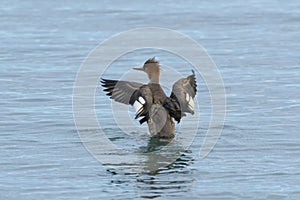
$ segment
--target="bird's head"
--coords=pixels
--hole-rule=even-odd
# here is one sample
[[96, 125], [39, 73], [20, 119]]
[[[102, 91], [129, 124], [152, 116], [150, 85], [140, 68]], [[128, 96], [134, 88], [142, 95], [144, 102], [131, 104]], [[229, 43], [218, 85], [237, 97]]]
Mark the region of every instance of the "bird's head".
[[150, 82], [157, 83], [159, 82], [160, 70], [160, 66], [158, 61], [154, 59], [156, 58], [154, 57], [149, 59], [144, 63], [144, 64], [142, 68], [133, 68], [134, 70], [145, 71], [143, 72], [147, 73], [148, 77], [150, 80]]

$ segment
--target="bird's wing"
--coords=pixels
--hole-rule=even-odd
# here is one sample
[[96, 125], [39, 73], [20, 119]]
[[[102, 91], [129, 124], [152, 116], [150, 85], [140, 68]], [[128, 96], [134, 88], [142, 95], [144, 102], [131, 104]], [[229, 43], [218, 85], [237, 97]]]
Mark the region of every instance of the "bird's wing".
[[131, 97], [137, 89], [138, 90], [143, 84], [142, 83], [123, 81], [112, 80], [106, 79], [102, 79], [101, 81], [102, 85], [105, 89], [102, 91], [107, 92], [106, 95], [110, 96], [111, 99], [113, 99], [118, 102], [123, 103], [127, 105], [131, 103], [129, 102]]
[[102, 85], [105, 89], [104, 90], [110, 98], [115, 100], [115, 101], [129, 105], [129, 104], [133, 106], [135, 108], [136, 114], [136, 119], [140, 117], [145, 117], [140, 120], [140, 124], [146, 122], [149, 118], [149, 110], [152, 104], [153, 100], [151, 89], [146, 85], [144, 85], [141, 83], [124, 81], [110, 80], [106, 79], [102, 79], [101, 81]]
[[182, 78], [175, 82], [172, 89], [172, 92], [169, 98], [167, 98], [164, 104], [164, 107], [168, 110], [170, 114], [175, 120], [179, 122], [181, 118], [181, 117], [185, 115], [184, 113], [189, 113], [194, 114], [194, 98], [196, 94], [197, 90], [196, 78], [194, 72], [192, 70], [193, 74], [185, 78]]
[[144, 85], [134, 92], [134, 93], [131, 97], [129, 103], [134, 106], [136, 112], [136, 116], [135, 119], [140, 118], [138, 117], [143, 117], [139, 122], [141, 124], [149, 120], [149, 113], [150, 109], [153, 104], [153, 97], [151, 89], [148, 85]]

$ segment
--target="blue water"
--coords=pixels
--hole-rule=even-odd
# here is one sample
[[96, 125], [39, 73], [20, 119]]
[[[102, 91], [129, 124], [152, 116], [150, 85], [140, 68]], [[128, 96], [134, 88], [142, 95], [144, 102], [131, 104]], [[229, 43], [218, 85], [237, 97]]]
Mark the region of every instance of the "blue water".
[[[181, 199], [185, 197], [208, 199], [300, 199], [300, 193], [300, 66], [300, 2], [295, 0], [283, 2], [267, 0], [261, 1], [231, 1], [226, 3], [222, 1], [199, 2], [194, 0], [185, 2], [161, 1], [130, 3], [123, 1], [81, 1], [53, 1], [47, 2], [25, 1], [2, 1], [0, 11], [0, 131], [0, 199], [120, 199], [141, 198]], [[199, 98], [201, 120], [194, 143], [175, 163], [154, 173], [127, 173], [102, 165], [85, 149], [79, 138], [73, 121], [72, 104], [72, 96], [74, 80], [82, 62], [91, 50], [102, 41], [113, 34], [133, 28], [155, 26], [173, 29], [188, 35], [204, 46], [220, 70], [225, 85], [227, 100], [227, 108], [225, 125], [221, 136], [212, 152], [204, 159], [198, 159], [198, 150], [205, 135], [210, 118], [209, 99], [203, 81], [199, 80]], [[99, 89], [97, 99], [98, 107], [97, 116], [104, 119], [104, 127], [111, 135], [117, 144], [139, 149], [144, 147], [148, 141], [141, 140], [135, 141], [121, 135], [111, 122], [110, 107], [100, 102], [109, 102]], [[106, 77], [120, 77], [125, 69], [119, 66], [142, 63], [148, 55], [152, 57], [154, 53], [150, 50], [141, 53], [130, 54], [121, 58], [112, 67], [119, 67], [117, 73], [107, 70]], [[170, 55], [154, 51], [162, 63], [171, 66], [178, 67], [176, 63], [170, 59]]]

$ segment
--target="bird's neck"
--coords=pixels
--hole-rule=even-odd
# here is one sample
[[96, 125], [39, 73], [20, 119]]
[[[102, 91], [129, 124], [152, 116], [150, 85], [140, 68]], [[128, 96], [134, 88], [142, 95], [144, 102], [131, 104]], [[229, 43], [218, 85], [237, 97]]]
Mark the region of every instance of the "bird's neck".
[[159, 70], [156, 72], [148, 73], [149, 83], [154, 83], [159, 84], [160, 71]]
[[159, 76], [153, 76], [149, 77], [150, 81], [149, 79], [149, 83], [152, 83], [159, 84]]

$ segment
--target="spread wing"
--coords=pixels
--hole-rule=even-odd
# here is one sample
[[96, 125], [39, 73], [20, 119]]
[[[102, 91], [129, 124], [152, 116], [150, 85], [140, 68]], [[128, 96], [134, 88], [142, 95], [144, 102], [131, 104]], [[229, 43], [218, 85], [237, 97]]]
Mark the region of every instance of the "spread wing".
[[110, 96], [111, 99], [113, 99], [118, 102], [123, 103], [127, 105], [131, 105], [135, 108], [136, 114], [136, 119], [140, 117], [143, 117], [140, 121], [141, 124], [145, 122], [149, 119], [149, 115], [148, 114], [153, 101], [152, 98], [152, 94], [151, 90], [147, 85], [143, 85], [142, 83], [123, 81], [111, 80], [106, 79], [102, 79], [101, 81], [102, 85], [105, 89], [102, 91], [107, 92], [106, 95]]
[[102, 79], [101, 81], [102, 85], [105, 89], [102, 91], [107, 92], [106, 95], [118, 102], [123, 103], [127, 105], [130, 104], [130, 99], [134, 92], [140, 88], [143, 84], [141, 83], [124, 81], [110, 80], [106, 79]]
[[141, 124], [149, 120], [149, 113], [150, 109], [153, 104], [153, 97], [152, 92], [150, 87], [146, 85], [144, 85], [134, 92], [130, 99], [130, 104], [134, 106], [136, 112], [136, 116], [135, 119], [140, 118], [138, 117], [143, 117], [139, 122]]
[[167, 98], [164, 104], [164, 107], [169, 110], [170, 115], [178, 122], [180, 122], [181, 117], [186, 115], [183, 113], [189, 113], [194, 114], [194, 98], [196, 94], [197, 90], [196, 78], [194, 72], [192, 70], [193, 74], [185, 78], [182, 78], [175, 82], [172, 89], [172, 92], [169, 98]]

